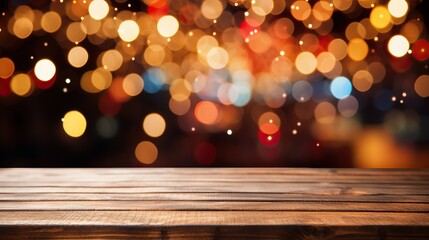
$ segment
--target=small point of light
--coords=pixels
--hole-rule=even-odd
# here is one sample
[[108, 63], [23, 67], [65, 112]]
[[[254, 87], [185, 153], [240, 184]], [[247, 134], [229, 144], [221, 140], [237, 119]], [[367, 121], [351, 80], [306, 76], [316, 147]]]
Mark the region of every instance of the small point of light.
[[33, 61], [34, 57], [35, 56], [30, 56], [30, 60], [31, 58]]
[[397, 99], [394, 95], [391, 99], [394, 103]]
[[68, 84], [70, 84], [71, 80], [68, 78], [64, 80], [66, 81], [65, 82]]
[[293, 135], [295, 135], [299, 132], [295, 129], [293, 129], [292, 132]]
[[285, 94], [284, 92], [282, 95], [283, 98], [286, 98], [287, 96], [286, 92]]
[[47, 47], [48, 45], [47, 41], [46, 43], [45, 41], [44, 46]]
[[67, 88], [63, 88], [63, 92], [66, 93], [68, 92], [68, 89]]
[[196, 128], [195, 130], [195, 127], [192, 127], [191, 130], [193, 132], [195, 132]]
[[301, 126], [301, 122], [297, 122], [297, 126]]
[[[412, 50], [410, 48], [408, 51], [408, 54], [412, 54]], [[424, 49], [422, 49], [422, 52], [424, 52]]]
[[303, 41], [301, 41], [303, 40], [299, 41], [299, 45], [303, 45]]
[[232, 130], [230, 129], [228, 129], [227, 132], [228, 135], [232, 135]]
[[213, 23], [217, 23], [217, 20], [215, 19], [214, 18]]
[[375, 38], [374, 36], [374, 41], [378, 41], [379, 40], [377, 36]]
[[318, 147], [321, 145], [318, 143], [315, 145]]
[[128, 4], [129, 9], [131, 6], [131, 4]]
[[272, 136], [268, 136], [267, 139], [269, 141], [273, 140], [272, 139]]
[[282, 49], [282, 51], [280, 51], [280, 55], [283, 56], [285, 55], [285, 53]]
[[400, 100], [400, 104], [403, 104], [404, 102], [404, 100]]
[[246, 11], [244, 14], [246, 17], [249, 16], [249, 12]]
[[135, 57], [130, 58], [133, 60], [131, 61], [135, 61]]
[[404, 91], [402, 94], [402, 97], [406, 97], [407, 95], [406, 91], [405, 93]]

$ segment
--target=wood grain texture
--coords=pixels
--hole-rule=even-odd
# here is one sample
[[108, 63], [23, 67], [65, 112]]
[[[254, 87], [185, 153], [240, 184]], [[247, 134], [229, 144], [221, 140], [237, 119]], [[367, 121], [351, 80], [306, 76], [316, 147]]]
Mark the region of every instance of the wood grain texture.
[[0, 239], [384, 239], [429, 239], [429, 169], [400, 170], [396, 169], [323, 169], [253, 168], [162, 168], [128, 169], [124, 168], [102, 169], [0, 169]]

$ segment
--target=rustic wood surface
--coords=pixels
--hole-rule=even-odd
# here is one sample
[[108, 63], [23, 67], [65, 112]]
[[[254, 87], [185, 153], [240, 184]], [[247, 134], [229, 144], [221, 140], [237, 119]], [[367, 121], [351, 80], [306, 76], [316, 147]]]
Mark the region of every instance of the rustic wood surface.
[[302, 169], [272, 168], [170, 168], [58, 169], [0, 169], [0, 239], [7, 239], [180, 239], [373, 239], [429, 239], [429, 169], [404, 170], [372, 169]]

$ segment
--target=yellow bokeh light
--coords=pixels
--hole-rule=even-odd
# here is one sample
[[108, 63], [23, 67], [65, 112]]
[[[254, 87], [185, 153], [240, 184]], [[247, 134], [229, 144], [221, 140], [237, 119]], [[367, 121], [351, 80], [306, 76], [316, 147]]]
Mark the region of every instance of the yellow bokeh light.
[[204, 35], [198, 40], [197, 45], [196, 44], [198, 54], [203, 56], [206, 57], [207, 57], [208, 52], [213, 48], [216, 47], [218, 47], [218, 43], [217, 39], [212, 36], [206, 35]]
[[135, 151], [135, 155], [138, 160], [144, 164], [151, 164], [157, 159], [158, 155], [158, 150], [156, 146], [152, 142], [146, 141], [142, 141], [136, 146]]
[[107, 70], [111, 71], [115, 71], [119, 69], [122, 66], [123, 60], [122, 54], [118, 51], [113, 49], [105, 52], [102, 56], [101, 62], [102, 62], [103, 67]]
[[13, 33], [19, 38], [24, 39], [26, 38], [32, 33], [33, 29], [33, 22], [26, 18], [20, 18], [16, 20], [13, 26]]
[[274, 7], [274, 3], [273, 0], [255, 0], [253, 1], [252, 2], [252, 9], [257, 15], [264, 16], [270, 14]]
[[68, 54], [68, 60], [70, 64], [74, 67], [79, 68], [84, 66], [88, 60], [88, 53], [85, 48], [84, 48], [80, 46], [76, 46], [71, 49]]
[[78, 43], [84, 40], [87, 35], [86, 30], [83, 26], [82, 28], [81, 22], [72, 22], [74, 23], [70, 23], [66, 31], [67, 38], [73, 43]]
[[160, 45], [156, 44], [151, 44], [153, 45], [148, 46], [144, 52], [144, 59], [146, 63], [152, 66], [160, 66], [163, 62], [165, 58], [165, 52], [164, 48]]
[[9, 58], [5, 57], [4, 58], [0, 58], [0, 78], [8, 78], [13, 74], [15, 69], [15, 65], [13, 61]]
[[310, 52], [301, 52], [297, 57], [295, 61], [295, 65], [298, 71], [302, 73], [303, 74], [310, 74], [315, 71], [315, 70], [317, 66], [317, 61], [315, 56]]
[[368, 52], [368, 46], [366, 42], [363, 39], [359, 38], [354, 38], [349, 42], [347, 50], [348, 55], [352, 60], [357, 61], [362, 61], [367, 56]]
[[422, 97], [429, 97], [429, 75], [420, 75], [416, 80], [414, 86], [414, 88], [417, 94]]
[[90, 74], [89, 86], [93, 86], [95, 91], [98, 92], [106, 89], [109, 88], [112, 82], [112, 76], [111, 72], [101, 67], [93, 71], [91, 75]]
[[388, 9], [391, 15], [396, 18], [400, 18], [404, 16], [407, 12], [409, 7], [407, 2], [404, 0], [390, 0], [388, 4]]
[[179, 28], [179, 23], [176, 18], [170, 15], [168, 15], [160, 18], [157, 24], [157, 29], [161, 36], [162, 35], [164, 37], [170, 37], [176, 34]]
[[52, 79], [55, 76], [56, 72], [56, 67], [54, 63], [51, 60], [47, 59], [40, 59], [36, 64], [34, 70], [34, 72], [37, 78], [42, 81], [48, 81]]
[[91, 17], [97, 20], [100, 20], [106, 17], [109, 11], [109, 6], [107, 2], [103, 0], [95, 0], [91, 2], [88, 8], [89, 13]]
[[400, 57], [404, 56], [408, 52], [410, 45], [408, 41], [404, 36], [400, 35], [396, 35], [392, 37], [391, 38], [388, 43], [388, 49], [391, 54], [396, 57]]
[[201, 5], [201, 12], [204, 17], [208, 19], [217, 19], [222, 13], [224, 7], [223, 6], [222, 2], [218, 0], [204, 0], [204, 1]]
[[382, 29], [387, 27], [391, 22], [391, 16], [387, 8], [383, 6], [377, 6], [371, 11], [370, 16], [370, 21], [373, 26], [378, 29]]
[[345, 58], [347, 55], [347, 43], [343, 40], [338, 38], [331, 41], [328, 46], [328, 51], [332, 53], [335, 57], [337, 60], [341, 60]]
[[151, 137], [155, 138], [161, 136], [164, 132], [166, 128], [166, 123], [163, 117], [160, 115], [156, 113], [152, 113], [148, 115], [144, 118], [143, 125], [143, 129], [146, 134]]
[[295, 19], [301, 21], [303, 21], [307, 19], [311, 16], [312, 9], [310, 4], [306, 1], [300, 0], [299, 1], [295, 1], [291, 6], [290, 12]]
[[321, 52], [317, 57], [317, 69], [322, 73], [327, 73], [333, 70], [336, 64], [336, 60], [337, 61], [335, 57], [332, 53], [328, 52]]
[[229, 60], [229, 56], [226, 50], [221, 47], [214, 47], [208, 52], [207, 57], [207, 62], [211, 68], [212, 67], [214, 69], [219, 69], [224, 68], [227, 64]]
[[313, 8], [312, 12], [313, 11], [314, 18], [320, 21], [326, 21], [330, 19], [333, 13], [334, 9], [330, 4], [328, 1], [319, 1], [314, 4]]
[[337, 9], [344, 12], [345, 11], [346, 11], [352, 7], [353, 3], [356, 0], [333, 0], [332, 3], [333, 1], [333, 6]]
[[44, 14], [41, 19], [41, 26], [43, 30], [49, 33], [52, 33], [57, 31], [60, 27], [62, 22], [61, 17], [57, 12], [51, 11]]
[[17, 95], [22, 96], [28, 96], [32, 89], [32, 82], [30, 78], [27, 74], [16, 74], [12, 79], [10, 83], [11, 90]]
[[361, 92], [365, 92], [369, 90], [374, 82], [373, 77], [370, 72], [369, 72], [366, 70], [358, 70], [354, 75], [352, 80], [354, 88]]
[[131, 73], [126, 76], [125, 77], [122, 83], [124, 92], [130, 96], [136, 96], [141, 93], [144, 87], [144, 83], [142, 77], [139, 75], [135, 73]]
[[78, 111], [74, 110], [67, 112], [62, 120], [63, 122], [63, 128], [64, 130], [69, 136], [74, 137], [79, 137], [83, 135], [86, 129], [87, 123], [85, 118], [83, 114]]
[[192, 88], [191, 84], [186, 80], [184, 79], [175, 79], [170, 85], [170, 89], [169, 89], [171, 97], [175, 100], [178, 101], [183, 101], [189, 98]]
[[127, 42], [131, 42], [135, 40], [139, 35], [140, 31], [139, 26], [135, 21], [131, 20], [125, 20], [119, 25], [118, 32], [119, 36], [123, 41]]

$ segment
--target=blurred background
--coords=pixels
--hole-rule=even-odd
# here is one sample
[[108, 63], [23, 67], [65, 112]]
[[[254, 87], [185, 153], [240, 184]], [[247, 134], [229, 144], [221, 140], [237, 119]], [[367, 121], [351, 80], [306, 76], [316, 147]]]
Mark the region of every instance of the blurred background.
[[214, 166], [357, 167], [429, 167], [429, 83], [428, 0], [323, 0], [317, 1], [267, 0], [53, 0], [11, 0], [0, 2], [0, 167], [149, 167]]

